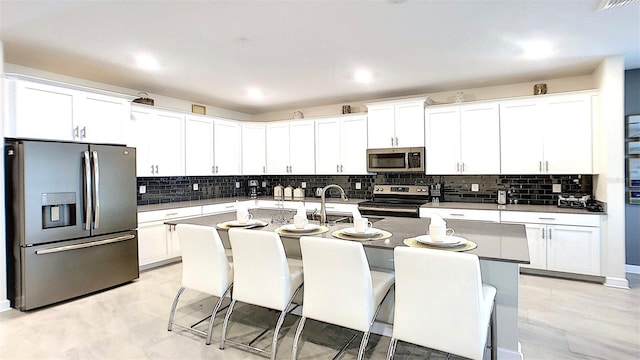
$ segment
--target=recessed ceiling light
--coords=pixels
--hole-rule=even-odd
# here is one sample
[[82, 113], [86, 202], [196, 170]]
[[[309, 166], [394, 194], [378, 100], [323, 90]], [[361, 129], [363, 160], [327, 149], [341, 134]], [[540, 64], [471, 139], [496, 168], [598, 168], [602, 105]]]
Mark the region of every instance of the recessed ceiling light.
[[256, 88], [252, 88], [247, 91], [247, 96], [252, 99], [257, 100], [262, 99], [264, 96], [264, 94], [260, 89]]
[[546, 41], [531, 41], [523, 44], [523, 57], [529, 59], [541, 59], [550, 57], [553, 53], [554, 49], [552, 44]]
[[368, 83], [372, 82], [373, 78], [373, 74], [370, 71], [362, 69], [355, 72], [354, 77], [357, 82], [364, 83]]
[[136, 57], [136, 63], [138, 67], [145, 70], [152, 71], [159, 70], [160, 68], [159, 62], [153, 57], [151, 55], [145, 54], [141, 54]]

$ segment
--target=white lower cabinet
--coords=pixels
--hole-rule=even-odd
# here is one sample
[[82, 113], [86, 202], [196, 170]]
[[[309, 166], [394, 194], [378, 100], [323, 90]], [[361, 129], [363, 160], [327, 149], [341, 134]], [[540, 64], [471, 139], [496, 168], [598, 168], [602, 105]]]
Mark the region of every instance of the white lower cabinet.
[[589, 275], [600, 275], [600, 215], [584, 215], [503, 211], [501, 217], [502, 223], [516, 223], [525, 224], [531, 264], [521, 266], [538, 269]]
[[146, 268], [151, 267], [156, 263], [159, 265], [178, 258], [181, 254], [179, 238], [174, 226], [164, 224], [165, 221], [181, 219], [198, 216], [202, 214], [202, 206], [195, 206], [184, 208], [152, 211], [138, 213], [139, 226], [138, 227], [139, 265]]

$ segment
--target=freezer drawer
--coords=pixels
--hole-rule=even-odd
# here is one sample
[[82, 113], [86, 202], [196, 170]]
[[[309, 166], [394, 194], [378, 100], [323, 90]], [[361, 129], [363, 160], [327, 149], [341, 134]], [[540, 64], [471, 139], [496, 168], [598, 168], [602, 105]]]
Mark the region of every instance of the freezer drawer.
[[133, 231], [44, 245], [21, 248], [21, 263], [20, 270], [23, 274], [22, 281], [16, 279], [17, 290], [13, 306], [21, 310], [28, 310], [101, 290], [139, 278], [137, 231]]

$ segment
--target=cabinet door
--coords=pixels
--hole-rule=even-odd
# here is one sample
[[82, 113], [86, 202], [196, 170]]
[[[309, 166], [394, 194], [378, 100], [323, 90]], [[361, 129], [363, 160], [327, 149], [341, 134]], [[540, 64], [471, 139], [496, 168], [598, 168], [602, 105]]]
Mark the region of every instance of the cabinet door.
[[139, 249], [138, 253], [140, 266], [167, 259], [170, 255], [170, 250], [168, 245], [167, 232], [168, 226], [163, 224], [162, 222], [153, 222], [155, 223], [140, 224], [138, 228], [138, 245]]
[[74, 119], [76, 115], [74, 111], [74, 92], [68, 89], [23, 81], [17, 81], [16, 85], [15, 108], [15, 124], [17, 137], [74, 141]]
[[161, 111], [156, 113], [149, 129], [150, 135], [149, 139], [150, 149], [150, 155], [152, 160], [152, 164], [156, 167], [153, 176], [184, 176], [185, 172], [183, 138], [184, 140], [184, 114], [178, 113]]
[[426, 150], [427, 157], [426, 166], [426, 174], [454, 174], [459, 173], [461, 169], [460, 158], [460, 127], [459, 116], [460, 118], [459, 106], [434, 109], [427, 111]]
[[185, 126], [185, 163], [187, 176], [197, 176], [212, 175], [214, 171], [213, 147], [214, 141], [213, 137], [214, 131], [213, 119], [204, 117], [192, 116], [187, 116]]
[[[340, 163], [341, 159], [340, 154], [340, 147], [341, 143], [340, 136], [340, 121], [337, 119], [325, 119], [321, 120], [317, 120], [315, 124], [315, 133], [316, 139], [315, 143], [316, 151], [316, 174], [338, 174], [340, 171]], [[365, 160], [363, 156], [363, 161]]]
[[266, 154], [267, 174], [285, 174], [289, 172], [290, 158], [289, 160], [290, 136], [289, 122], [284, 123], [277, 123], [266, 125]]
[[460, 109], [460, 169], [463, 174], [500, 174], [500, 124], [498, 103], [490, 104], [463, 106]]
[[527, 237], [530, 261], [530, 264], [521, 266], [525, 267], [545, 270], [547, 266], [546, 231], [546, 225], [530, 224], [525, 224]]
[[371, 148], [389, 148], [395, 146], [395, 108], [391, 103], [390, 105], [380, 106], [370, 106], [368, 109], [368, 122], [367, 133], [368, 143]]
[[123, 144], [123, 125], [127, 120], [130, 115], [130, 105], [129, 101], [119, 98], [88, 93], [79, 93], [77, 103], [80, 109], [80, 116], [73, 124], [79, 128], [80, 141], [86, 142], [119, 144]]
[[347, 118], [341, 120], [341, 141], [340, 148], [341, 154], [340, 169], [340, 173], [345, 174], [367, 174], [366, 152], [367, 148], [367, 118], [363, 117], [357, 117], [355, 118]]
[[150, 144], [149, 146], [151, 120], [152, 114], [150, 109], [139, 107], [132, 108], [129, 119], [125, 124], [124, 139], [127, 146], [136, 147], [136, 173], [137, 177], [154, 176], [154, 171], [150, 156]]
[[420, 147], [425, 146], [424, 132], [425, 130], [425, 118], [424, 101], [420, 101], [415, 103], [401, 104], [395, 104], [395, 128], [396, 146], [401, 147]]
[[303, 175], [308, 175], [315, 174], [315, 153], [314, 142], [315, 140], [314, 121], [292, 121], [289, 126], [289, 149], [290, 171], [292, 174]]
[[259, 124], [242, 124], [242, 175], [260, 175], [265, 174], [266, 170], [266, 160], [265, 162], [266, 144], [265, 125]]
[[215, 119], [214, 122], [214, 148], [215, 170], [216, 175], [237, 175], [241, 174], [241, 159], [240, 155], [241, 147], [241, 138], [240, 125], [236, 122]]
[[501, 173], [506, 174], [537, 174], [542, 172], [543, 154], [543, 141], [542, 132], [544, 130], [544, 122], [541, 115], [539, 101], [520, 101], [506, 102], [500, 105], [500, 132], [501, 154]]
[[549, 225], [547, 233], [547, 269], [551, 270], [592, 275], [600, 275], [600, 232], [599, 228], [576, 226]]
[[545, 108], [547, 125], [544, 135], [544, 150], [545, 172], [552, 174], [587, 174], [593, 172], [592, 161], [592, 132], [591, 109], [591, 95], [565, 95], [550, 99]]

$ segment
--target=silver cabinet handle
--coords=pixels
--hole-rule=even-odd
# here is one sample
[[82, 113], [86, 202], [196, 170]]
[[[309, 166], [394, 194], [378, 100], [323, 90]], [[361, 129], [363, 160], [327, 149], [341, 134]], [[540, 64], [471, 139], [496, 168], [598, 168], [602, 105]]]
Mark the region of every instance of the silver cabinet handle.
[[556, 220], [555, 218], [545, 217], [540, 217], [537, 219], [542, 220], [550, 220], [554, 221]]
[[266, 166], [263, 166], [263, 173], [266, 173]]
[[215, 173], [215, 168], [213, 165], [211, 168], [211, 172], [214, 173]]
[[79, 126], [76, 126], [73, 130], [73, 135], [74, 139], [79, 137]]
[[395, 138], [391, 137], [391, 145], [393, 148], [394, 144], [394, 139]]
[[219, 172], [218, 165], [216, 165], [215, 168], [215, 173], [218, 173]]
[[154, 174], [154, 165], [151, 165], [151, 174]]
[[343, 165], [340, 165], [340, 171], [342, 174], [343, 170]]
[[174, 212], [172, 213], [168, 213], [164, 216], [166, 217], [178, 215], [178, 212]]
[[155, 173], [158, 174], [159, 174], [159, 165], [155, 165]]
[[542, 235], [542, 239], [545, 240], [545, 232], [543, 228]]
[[94, 224], [93, 228], [98, 229], [100, 225], [100, 171], [99, 166], [98, 151], [92, 151], [92, 157], [93, 169], [92, 173], [93, 177], [93, 190], [94, 212], [93, 216], [94, 218]]
[[398, 140], [397, 136], [396, 138], [395, 136], [395, 145], [398, 146], [399, 145]]
[[92, 218], [92, 210], [91, 187], [91, 169], [89, 151], [83, 151], [83, 168], [85, 180], [84, 183], [85, 221], [85, 230], [90, 230], [91, 226]]
[[454, 216], [459, 216], [464, 217], [464, 214], [456, 213], [452, 213], [449, 215]]
[[542, 161], [539, 161], [539, 172], [542, 173]]
[[547, 161], [545, 161], [546, 169], [547, 174], [549, 171], [549, 162]]
[[86, 138], [86, 126], [82, 128], [81, 134], [82, 138]]
[[336, 166], [336, 172], [340, 172], [338, 163]]
[[227, 205], [229, 206], [225, 206], [225, 208], [233, 208], [236, 206], [234, 205]]
[[102, 240], [95, 241], [87, 243], [78, 244], [46, 249], [38, 250], [34, 251], [36, 255], [42, 255], [66, 251], [86, 248], [90, 247], [103, 245], [129, 240], [135, 238], [135, 235], [130, 234], [114, 238]]
[[456, 172], [460, 172], [460, 164], [458, 161], [456, 164]]
[[465, 172], [465, 165], [463, 161], [461, 164], [461, 172]]
[[548, 229], [549, 231], [549, 233], [548, 236], [549, 234], [548, 239], [551, 240], [552, 238], [552, 229]]

